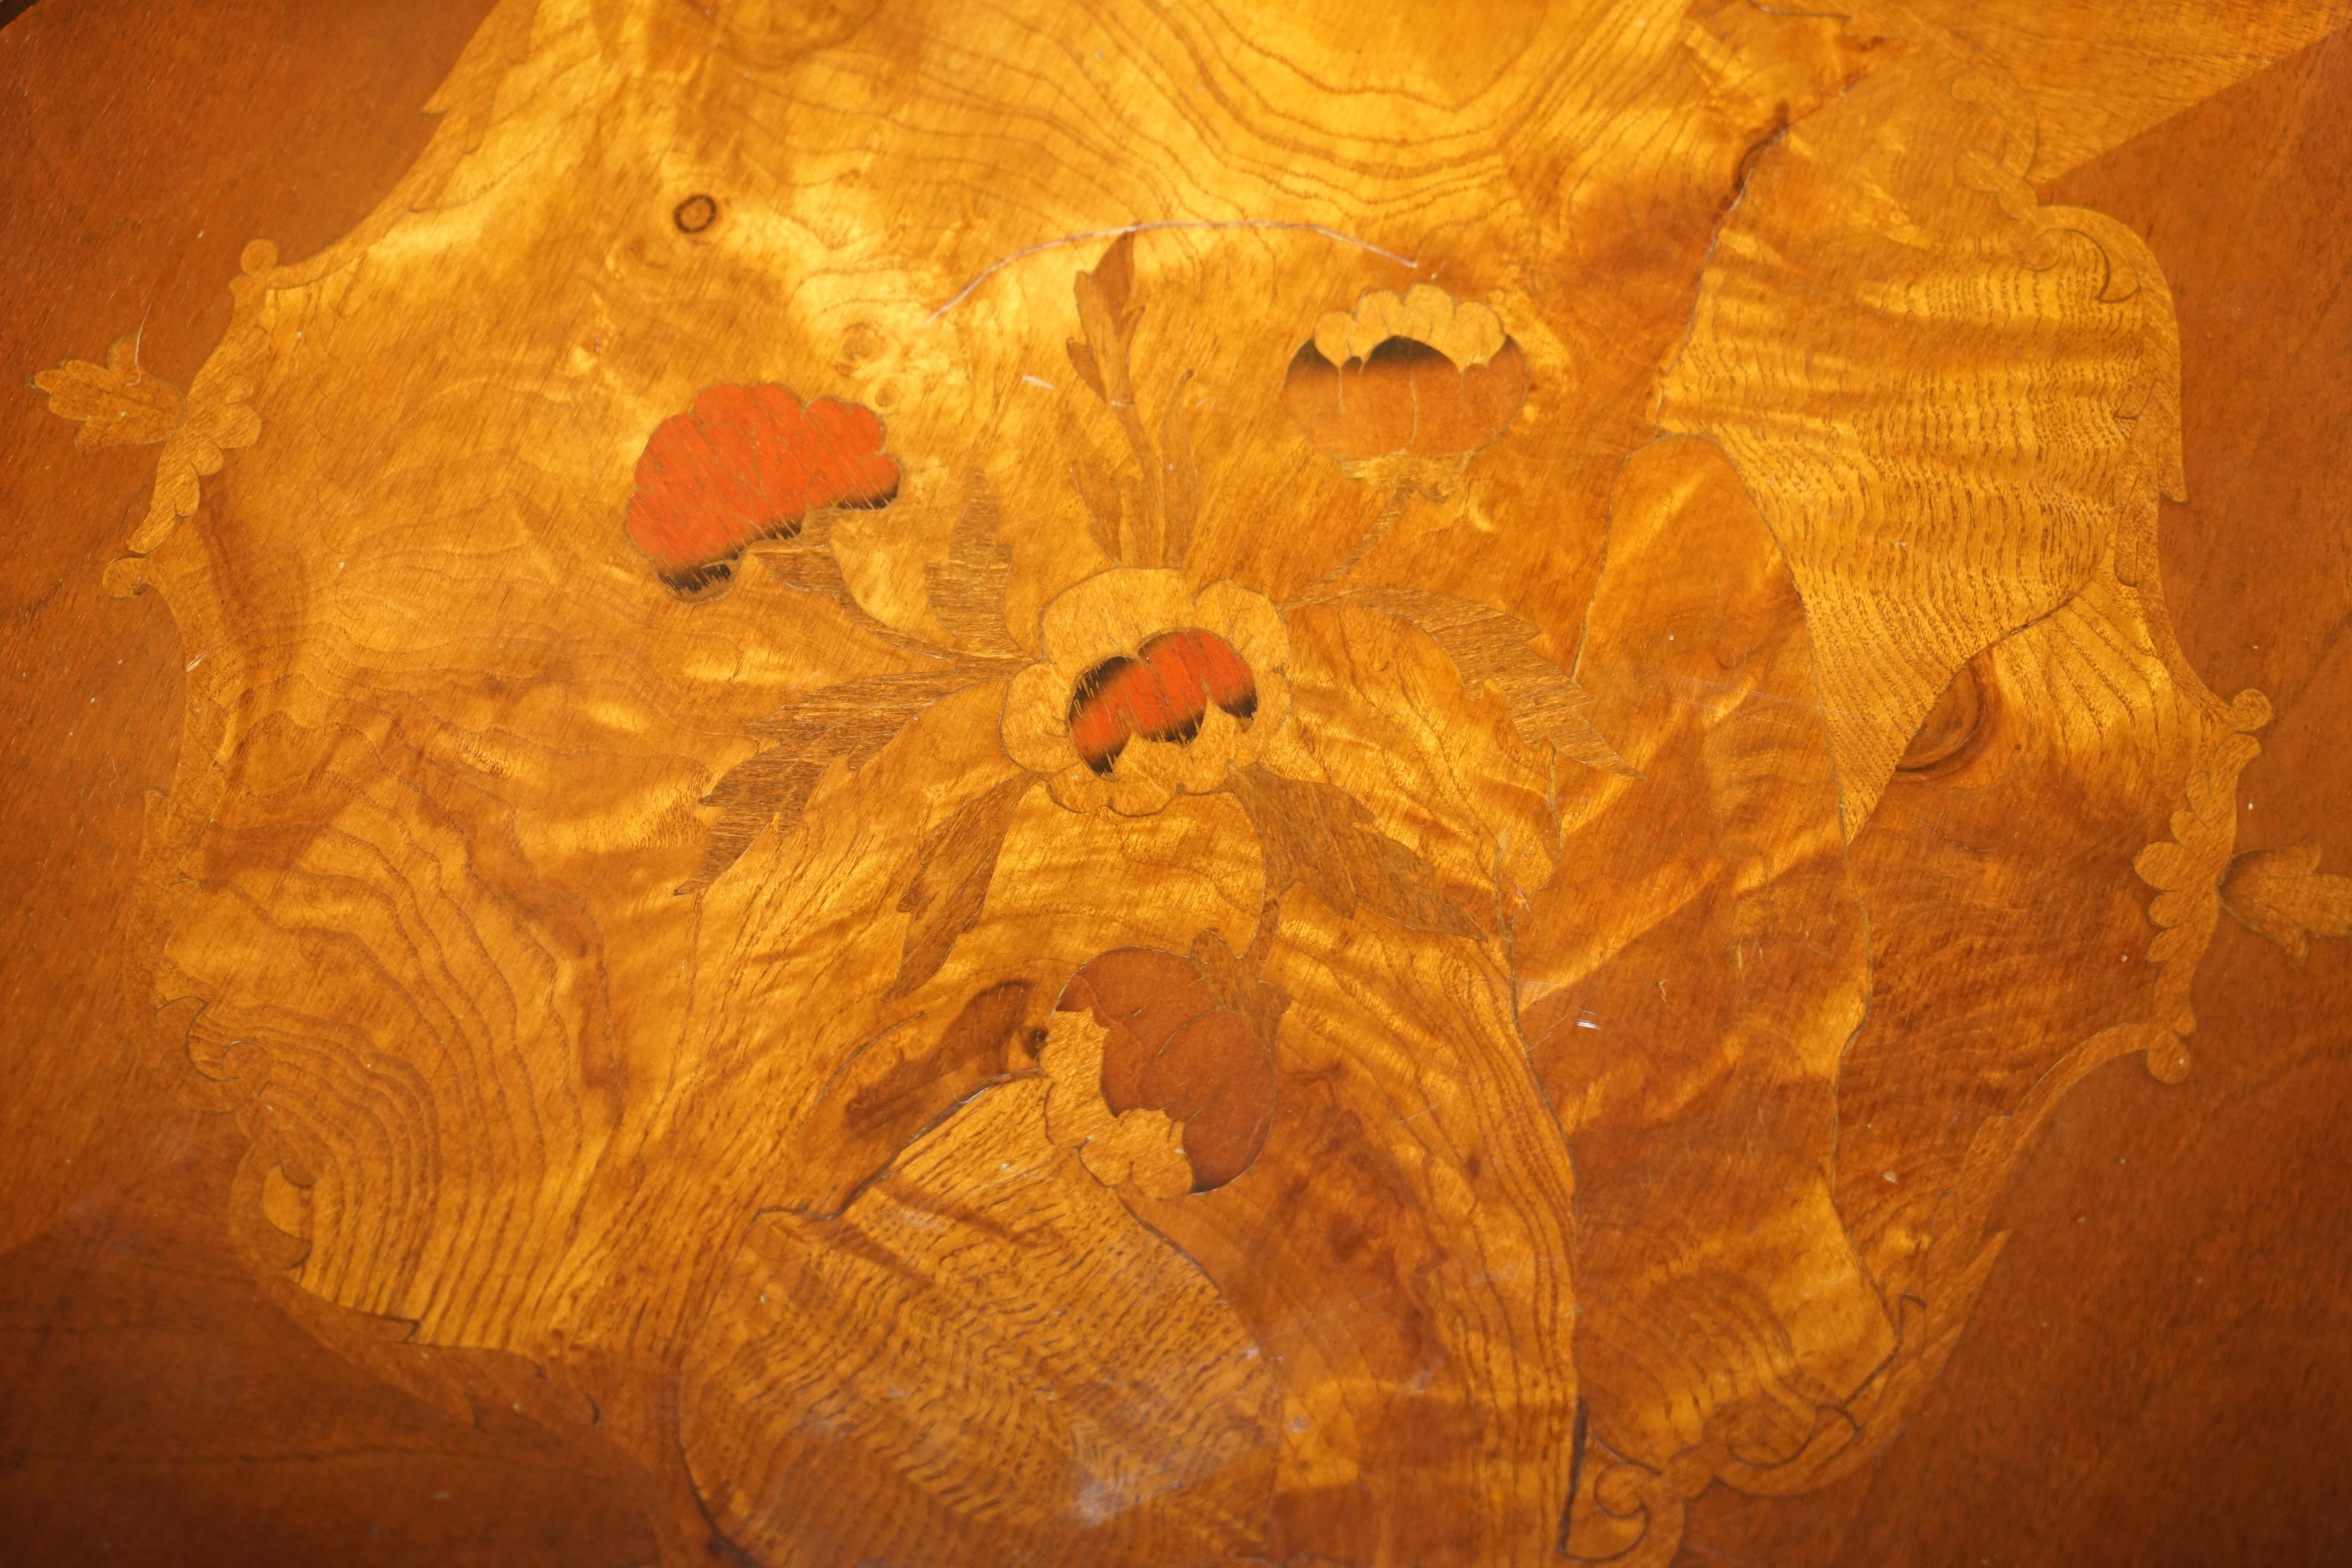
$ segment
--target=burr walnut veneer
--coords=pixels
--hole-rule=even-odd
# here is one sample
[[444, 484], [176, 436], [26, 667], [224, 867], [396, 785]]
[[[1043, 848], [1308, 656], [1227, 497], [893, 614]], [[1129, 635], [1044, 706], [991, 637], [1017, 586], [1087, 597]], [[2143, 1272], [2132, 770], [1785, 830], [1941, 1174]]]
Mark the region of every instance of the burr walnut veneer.
[[2334, 1563], [2352, 1553], [2339, 1471], [2352, 1436], [2348, 1179], [2352, 541], [2352, 7], [2335, 0], [1860, 0], [1836, 10], [1711, 0], [1405, 5], [1223, 0], [39, 0], [1, 29], [8, 746], [0, 1061], [0, 1559], [30, 1563], [1505, 1568], [1529, 1564]]

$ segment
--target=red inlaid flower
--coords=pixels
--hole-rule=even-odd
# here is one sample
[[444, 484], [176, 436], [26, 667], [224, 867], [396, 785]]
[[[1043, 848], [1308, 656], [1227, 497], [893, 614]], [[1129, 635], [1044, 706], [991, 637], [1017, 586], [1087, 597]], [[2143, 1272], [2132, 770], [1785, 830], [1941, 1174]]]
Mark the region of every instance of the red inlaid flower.
[[899, 483], [899, 465], [882, 449], [882, 424], [871, 409], [825, 397], [803, 405], [789, 389], [773, 385], [709, 387], [697, 396], [689, 412], [663, 421], [649, 439], [635, 470], [636, 489], [626, 515], [628, 535], [665, 583], [684, 595], [699, 595], [727, 584], [744, 548], [758, 540], [792, 537], [809, 511], [833, 506], [878, 507], [894, 499]]
[[1223, 637], [1206, 630], [1188, 629], [1160, 634], [1143, 643], [1136, 658], [1117, 655], [1081, 676], [1073, 692], [1068, 719], [1070, 738], [1084, 761], [1097, 773], [1108, 775], [1127, 742], [1137, 734], [1152, 741], [1186, 742], [1198, 733], [1211, 702], [1244, 723], [1255, 715], [1257, 702], [1255, 681], [1248, 664]]
[[1144, 816], [1161, 810], [1179, 794], [1203, 795], [1221, 789], [1231, 771], [1255, 764], [1289, 717], [1288, 640], [1277, 609], [1261, 596], [1223, 581], [1195, 592], [1179, 572], [1161, 568], [1118, 568], [1084, 580], [1051, 599], [1039, 615], [1040, 661], [1016, 675], [1007, 691], [1002, 733], [1008, 756], [1050, 780], [1055, 799], [1067, 809]]

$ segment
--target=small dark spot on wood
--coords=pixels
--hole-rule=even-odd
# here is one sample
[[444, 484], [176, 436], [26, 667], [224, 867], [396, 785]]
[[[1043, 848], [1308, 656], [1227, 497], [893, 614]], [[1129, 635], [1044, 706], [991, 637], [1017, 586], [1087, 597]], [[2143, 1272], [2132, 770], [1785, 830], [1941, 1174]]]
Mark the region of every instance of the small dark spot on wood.
[[674, 222], [681, 232], [691, 235], [703, 232], [714, 224], [719, 213], [715, 199], [706, 194], [696, 194], [685, 199], [674, 210]]

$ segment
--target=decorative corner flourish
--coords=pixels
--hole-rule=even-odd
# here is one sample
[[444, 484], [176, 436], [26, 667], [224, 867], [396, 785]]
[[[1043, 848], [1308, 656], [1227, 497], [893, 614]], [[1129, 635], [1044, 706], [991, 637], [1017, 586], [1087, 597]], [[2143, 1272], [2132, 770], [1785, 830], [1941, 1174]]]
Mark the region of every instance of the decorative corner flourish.
[[135, 334], [120, 338], [109, 348], [105, 364], [72, 360], [34, 376], [33, 384], [47, 395], [51, 413], [80, 424], [74, 439], [78, 449], [89, 452], [107, 446], [152, 444], [166, 440], [185, 418], [185, 399], [173, 384], [142, 367], [138, 360], [139, 341]]
[[[162, 445], [152, 499], [146, 515], [128, 543], [132, 553], [145, 555], [164, 540], [180, 520], [194, 514], [201, 501], [201, 479], [221, 471], [227, 450], [248, 446], [259, 437], [261, 420], [247, 402], [254, 389], [249, 380], [208, 363], [184, 393], [139, 363], [137, 335], [121, 336], [110, 348], [104, 364], [71, 360], [32, 379], [47, 395], [51, 413], [79, 423], [74, 443], [83, 452], [118, 445]], [[110, 574], [110, 587], [121, 575]]]
[[2221, 908], [2221, 881], [2231, 864], [2236, 832], [2235, 794], [2238, 776], [2261, 750], [2252, 732], [2269, 723], [2273, 709], [2262, 692], [2242, 691], [2221, 716], [2228, 730], [2204, 749], [2188, 774], [2183, 806], [2171, 815], [2171, 838], [2149, 844], [2134, 859], [2135, 871], [2158, 892], [2149, 906], [2150, 920], [2160, 929], [2147, 951], [2147, 961], [2162, 967], [2156, 984], [2157, 1016], [2147, 1022], [2158, 1034], [2147, 1046], [2148, 1070], [2163, 1081], [2177, 1082], [2189, 1071], [2189, 1055], [2181, 1040], [2197, 1026], [2189, 997], [2196, 969], [2212, 938]]
[[2291, 847], [2253, 850], [2236, 855], [2222, 876], [2219, 891], [2221, 908], [2242, 924], [2279, 945], [2291, 966], [2300, 968], [2307, 958], [2310, 935], [2352, 936], [2352, 878], [2322, 873], [2317, 869], [2322, 851], [2317, 842]]

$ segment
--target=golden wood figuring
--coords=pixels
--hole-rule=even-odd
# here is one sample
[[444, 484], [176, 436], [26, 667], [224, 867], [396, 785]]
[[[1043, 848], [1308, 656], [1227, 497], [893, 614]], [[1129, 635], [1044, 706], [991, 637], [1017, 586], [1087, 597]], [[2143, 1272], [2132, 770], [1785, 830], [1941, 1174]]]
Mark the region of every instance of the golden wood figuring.
[[499, 0], [434, 97], [431, 141], [369, 216], [313, 255], [247, 245], [227, 330], [184, 388], [142, 364], [138, 322], [36, 380], [80, 447], [152, 446], [156, 473], [102, 580], [169, 606], [186, 675], [176, 772], [145, 817], [129, 942], [155, 1068], [242, 1136], [224, 1220], [259, 1290], [337, 1355], [448, 1411], [509, 1408], [635, 1479], [663, 1563], [1666, 1564], [1703, 1491], [1790, 1498], [1865, 1474], [1930, 1397], [2002, 1255], [2011, 1184], [2075, 1086], [2119, 1058], [2173, 1085], [2196, 1070], [2198, 969], [2227, 913], [2294, 961], [2352, 930], [2352, 882], [2238, 806], [2274, 705], [2202, 679], [2167, 608], [2158, 515], [2185, 494], [2180, 331], [2163, 266], [2134, 228], [2042, 194], [2051, 180], [2352, 19], [2347, 7], [1864, 5], [1836, 16], [1713, 0], [1418, 7]]

